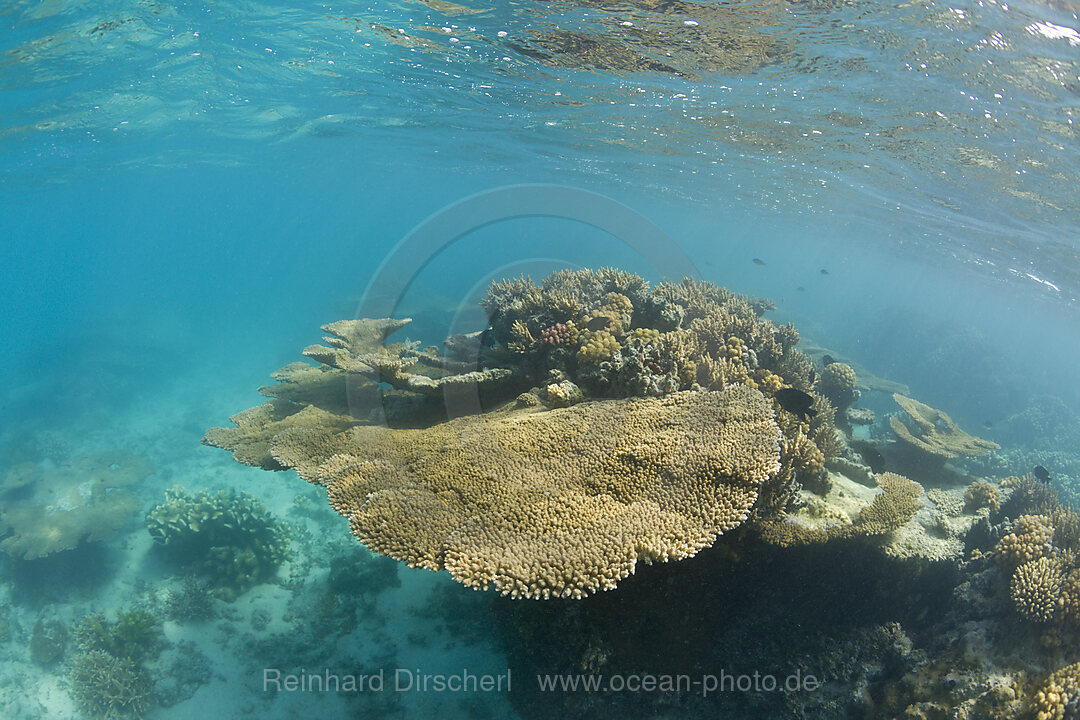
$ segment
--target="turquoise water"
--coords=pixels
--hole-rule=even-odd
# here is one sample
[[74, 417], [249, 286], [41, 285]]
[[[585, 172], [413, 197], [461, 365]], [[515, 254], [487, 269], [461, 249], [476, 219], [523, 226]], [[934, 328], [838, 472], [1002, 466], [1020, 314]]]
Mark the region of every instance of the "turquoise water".
[[[678, 251], [702, 279], [775, 302], [774, 321], [796, 323], [804, 340], [898, 383], [972, 432], [1015, 452], [972, 473], [1020, 474], [1041, 462], [1064, 493], [1080, 492], [1078, 447], [1061, 439], [1080, 438], [1080, 142], [1080, 19], [1072, 2], [600, 2], [200, 3], [120, 0], [91, 3], [7, 2], [0, 12], [0, 282], [4, 473], [27, 461], [44, 473], [98, 452], [121, 450], [149, 460], [155, 470], [132, 488], [141, 507], [104, 547], [100, 575], [55, 592], [68, 571], [4, 558], [6, 717], [75, 717], [65, 686], [74, 640], [59, 664], [37, 663], [26, 654], [36, 620], [55, 617], [73, 629], [81, 617], [179, 587], [150, 546], [142, 518], [171, 486], [245, 490], [316, 537], [296, 553], [358, 550], [314, 487], [232, 463], [226, 454], [198, 445], [203, 432], [262, 400], [253, 390], [319, 338], [318, 325], [355, 316], [381, 263], [407, 267], [394, 250], [422, 222], [479, 193], [523, 185], [568, 187], [615, 201], [657, 227], [672, 249], [642, 248], [589, 224], [570, 206], [559, 217], [523, 214], [480, 227], [485, 202], [455, 243], [396, 281], [396, 315], [416, 318], [409, 337], [438, 344], [460, 310], [476, 323], [475, 302], [491, 279], [561, 267], [619, 266], [657, 283]], [[215, 671], [196, 676], [189, 696], [151, 709], [146, 717], [189, 718], [225, 697], [228, 716], [293, 717], [315, 703], [327, 713], [399, 713], [409, 717], [518, 717], [500, 693], [463, 699], [413, 692], [390, 708], [351, 704], [349, 699], [262, 693], [260, 667], [274, 659], [268, 632], [309, 638], [285, 616], [311, 614], [317, 594], [295, 558], [286, 585], [260, 585], [213, 626], [166, 622], [171, 651], [203, 635], [199, 651]], [[465, 592], [442, 575], [400, 568], [401, 586], [371, 592], [367, 629], [318, 634], [311, 652], [275, 658], [289, 667], [410, 667], [437, 674], [463, 666], [499, 673], [507, 664], [488, 615], [474, 609], [476, 628], [447, 630], [427, 594]], [[886, 396], [866, 399], [880, 414], [896, 411]], [[271, 616], [270, 631], [250, 626], [260, 611]], [[299, 512], [298, 494], [318, 509]]]

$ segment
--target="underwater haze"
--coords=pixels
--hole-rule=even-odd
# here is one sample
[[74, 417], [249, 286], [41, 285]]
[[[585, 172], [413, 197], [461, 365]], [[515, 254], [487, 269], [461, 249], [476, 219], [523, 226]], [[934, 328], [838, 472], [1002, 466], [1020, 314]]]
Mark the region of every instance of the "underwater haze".
[[0, 6], [0, 374], [0, 717], [11, 718], [369, 717], [1080, 718], [1080, 386], [1080, 7], [1073, 2], [810, 0], [492, 0], [312, 3], [13, 0]]

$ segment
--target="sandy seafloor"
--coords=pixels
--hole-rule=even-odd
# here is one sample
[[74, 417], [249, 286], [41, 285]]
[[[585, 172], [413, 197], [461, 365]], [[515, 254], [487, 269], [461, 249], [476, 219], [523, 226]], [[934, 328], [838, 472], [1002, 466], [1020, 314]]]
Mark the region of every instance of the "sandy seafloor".
[[[152, 708], [146, 716], [163, 720], [200, 717], [425, 717], [516, 718], [502, 693], [371, 692], [364, 694], [262, 691], [264, 669], [277, 667], [286, 672], [365, 674], [381, 668], [413, 669], [423, 673], [505, 673], [507, 667], [481, 594], [458, 586], [445, 574], [412, 569], [369, 553], [347, 533], [347, 523], [326, 505], [324, 490], [302, 482], [292, 471], [272, 473], [238, 464], [226, 453], [198, 443], [207, 426], [225, 423], [229, 415], [262, 400], [251, 388], [260, 383], [255, 365], [271, 370], [254, 348], [246, 365], [232, 374], [212, 365], [188, 366], [160, 384], [139, 389], [122, 411], [85, 404], [84, 411], [67, 418], [64, 432], [42, 427], [36, 441], [57, 459], [120, 449], [135, 453], [151, 461], [157, 470], [134, 489], [143, 504], [114, 539], [95, 545], [103, 549], [104, 566], [93, 568], [91, 581], [52, 593], [43, 602], [11, 582], [0, 583], [0, 599], [10, 631], [10, 640], [0, 645], [0, 716], [7, 718], [79, 718], [68, 693], [67, 660], [77, 651], [70, 637], [64, 661], [44, 667], [28, 659], [28, 639], [37, 618], [59, 619], [72, 629], [87, 613], [125, 608], [179, 587], [179, 574], [156, 554], [143, 520], [146, 511], [162, 500], [165, 489], [178, 485], [191, 490], [237, 489], [258, 496], [273, 514], [290, 522], [292, 557], [282, 567], [275, 582], [258, 585], [232, 602], [215, 601], [218, 618], [195, 622], [164, 621], [166, 648], [150, 668], [176, 674], [166, 685], [176, 704]], [[356, 629], [324, 633], [317, 645], [304, 645], [304, 613], [315, 613], [316, 594], [327, 580], [328, 558], [342, 550], [389, 566], [401, 585], [371, 588], [371, 602], [360, 611]], [[44, 560], [43, 581], [63, 584], [67, 578]], [[886, 398], [875, 392], [859, 404], [881, 407]], [[268, 357], [282, 350], [280, 337], [263, 348]], [[141, 402], [150, 389], [153, 400]], [[100, 389], [87, 391], [92, 399]]]
[[[125, 448], [152, 461], [157, 470], [134, 489], [144, 504], [114, 539], [96, 545], [104, 548], [105, 567], [93, 569], [94, 581], [60, 592], [57, 602], [13, 601], [13, 583], [0, 583], [0, 597], [12, 639], [0, 645], [0, 717], [16, 720], [36, 718], [80, 718], [70, 698], [66, 663], [78, 650], [69, 636], [64, 659], [44, 668], [28, 657], [29, 634], [39, 616], [61, 620], [72, 630], [86, 613], [104, 612], [111, 621], [113, 611], [179, 587], [179, 571], [156, 555], [144, 522], [145, 512], [163, 499], [164, 489], [178, 485], [191, 491], [235, 489], [257, 496], [274, 515], [290, 522], [292, 558], [283, 564], [274, 583], [259, 584], [230, 603], [214, 600], [218, 617], [200, 622], [164, 621], [166, 648], [153, 668], [183, 667], [191, 676], [176, 679], [186, 697], [170, 707], [152, 707], [146, 717], [169, 718], [269, 716], [279, 718], [362, 716], [427, 717], [514, 717], [502, 693], [460, 694], [428, 692], [392, 692], [392, 668], [433, 674], [462, 672], [504, 674], [507, 669], [489, 628], [478, 626], [486, 615], [469, 616], [467, 601], [457, 619], [461, 626], [449, 630], [439, 589], [463, 594], [466, 600], [480, 597], [458, 586], [446, 575], [411, 569], [370, 553], [347, 533], [347, 522], [326, 505], [325, 492], [298, 479], [293, 472], [274, 474], [236, 464], [228, 454], [199, 444], [206, 417], [226, 418], [254, 396], [250, 390], [214, 386], [222, 380], [209, 368], [199, 368], [164, 387], [156, 387], [153, 403], [139, 404], [125, 415], [86, 421], [80, 434], [64, 433], [61, 453], [73, 456]], [[294, 646], [273, 639], [296, 630], [285, 617], [295, 593], [300, 604], [292, 611], [302, 617], [314, 599], [303, 591], [326, 583], [328, 556], [341, 550], [386, 563], [401, 585], [375, 588], [355, 630], [328, 639], [305, 655]], [[384, 668], [384, 691], [376, 693], [262, 692], [264, 668], [281, 668], [283, 673], [324, 672], [357, 676]], [[63, 585], [66, 575], [49, 570], [46, 581]], [[252, 657], [252, 644], [260, 644], [261, 654]]]

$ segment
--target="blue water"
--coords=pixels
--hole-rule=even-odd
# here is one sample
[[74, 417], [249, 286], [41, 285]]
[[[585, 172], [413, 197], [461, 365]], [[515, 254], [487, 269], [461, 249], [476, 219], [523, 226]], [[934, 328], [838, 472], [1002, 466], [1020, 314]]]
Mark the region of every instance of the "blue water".
[[[191, 459], [218, 452], [198, 447], [200, 432], [259, 400], [253, 390], [319, 336], [318, 325], [354, 315], [376, 269], [410, 231], [448, 206], [487, 190], [523, 184], [554, 184], [602, 194], [653, 222], [709, 281], [776, 302], [775, 320], [795, 322], [807, 340], [839, 352], [975, 429], [994, 427], [1051, 397], [1080, 416], [1080, 20], [1070, 2], [747, 2], [671, 4], [666, 15], [647, 2], [290, 3], [22, 0], [0, 7], [0, 348], [2, 437], [45, 431], [59, 433], [77, 449], [123, 447], [149, 456], [169, 472], [153, 481], [166, 488]], [[657, 265], [618, 238], [571, 218], [519, 217], [471, 231], [404, 282], [398, 313], [416, 317], [412, 335], [431, 343], [492, 277], [554, 267], [616, 265], [660, 281]], [[587, 50], [541, 61], [543, 35], [556, 29], [597, 32], [674, 70], [663, 72], [607, 66]], [[714, 32], [768, 48], [764, 62], [735, 65], [710, 60]], [[671, 44], [647, 46], [637, 31], [662, 29]], [[226, 468], [227, 457], [213, 455], [206, 468]], [[147, 506], [161, 496], [155, 487], [140, 497]], [[252, 493], [267, 480], [251, 469]]]

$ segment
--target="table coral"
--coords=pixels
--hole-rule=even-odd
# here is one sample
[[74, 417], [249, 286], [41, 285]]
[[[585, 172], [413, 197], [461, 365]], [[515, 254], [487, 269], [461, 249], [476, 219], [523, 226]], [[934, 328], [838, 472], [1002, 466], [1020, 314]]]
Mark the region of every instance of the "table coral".
[[312, 345], [303, 350], [304, 355], [326, 365], [346, 372], [359, 374], [378, 382], [387, 383], [401, 390], [424, 395], [441, 394], [445, 387], [476, 384], [483, 386], [500, 383], [512, 376], [512, 371], [505, 368], [487, 368], [459, 373], [452, 372], [452, 366], [434, 352], [419, 350], [419, 343], [400, 343], [388, 346], [384, 344], [387, 337], [409, 323], [411, 319], [363, 319], [335, 322], [322, 326], [322, 330], [330, 334], [322, 339], [330, 346]]
[[[539, 285], [525, 277], [492, 283], [483, 302], [491, 329], [448, 341], [445, 354], [386, 340], [403, 321], [360, 320], [326, 324], [326, 344], [307, 347], [305, 355], [326, 365], [319, 371], [289, 365], [277, 374], [284, 390], [263, 389], [274, 400], [234, 416], [235, 429], [211, 428], [203, 442], [232, 451], [238, 461], [270, 469], [294, 468], [306, 480], [327, 486], [333, 506], [350, 518], [352, 530], [371, 548], [415, 566], [447, 570], [464, 583], [522, 597], [581, 596], [612, 587], [640, 561], [687, 558], [753, 513], [761, 517], [781, 514], [804, 479], [822, 473], [825, 460], [838, 449], [832, 406], [811, 388], [812, 364], [796, 348], [798, 332], [760, 317], [771, 305], [690, 279], [652, 286], [638, 275], [606, 269], [555, 272]], [[382, 394], [381, 407], [347, 417], [340, 401], [322, 395], [337, 374], [347, 375], [346, 392]], [[785, 386], [813, 394], [815, 413], [795, 416], [771, 396]], [[443, 400], [442, 415], [421, 413], [421, 405], [388, 404], [387, 383], [397, 391]], [[488, 393], [483, 403], [464, 406], [448, 394], [460, 383]], [[755, 448], [753, 458], [739, 456], [744, 446]], [[708, 431], [725, 439], [708, 441], [699, 434]]]
[[21, 467], [16, 478], [6, 477], [0, 488], [3, 509], [0, 513], [0, 532], [7, 535], [0, 547], [15, 557], [31, 560], [76, 547], [81, 543], [108, 540], [123, 526], [127, 518], [141, 506], [134, 494], [121, 488], [138, 483], [154, 471], [154, 467], [141, 457], [123, 452], [108, 452], [69, 459], [54, 469]]
[[948, 414], [895, 392], [893, 398], [902, 407], [911, 424], [911, 428], [897, 417], [890, 417], [890, 425], [895, 435], [904, 442], [926, 453], [946, 459], [961, 456], [984, 455], [990, 450], [1000, 449], [999, 444], [972, 436], [958, 427]]
[[[490, 586], [514, 597], [581, 597], [613, 586], [633, 571], [636, 563], [682, 559], [691, 556], [746, 519], [764, 479], [779, 468], [779, 435], [770, 406], [760, 393], [739, 385], [720, 392], [682, 392], [665, 397], [591, 402], [560, 410], [512, 407], [416, 430], [359, 425], [341, 434], [352, 453], [312, 458], [297, 467], [305, 479], [326, 486], [332, 506], [350, 519], [351, 529], [369, 548], [413, 566], [447, 570], [459, 581], [477, 588]], [[292, 445], [295, 435], [279, 434], [271, 443], [276, 458], [295, 457], [310, 450], [309, 444]]]

